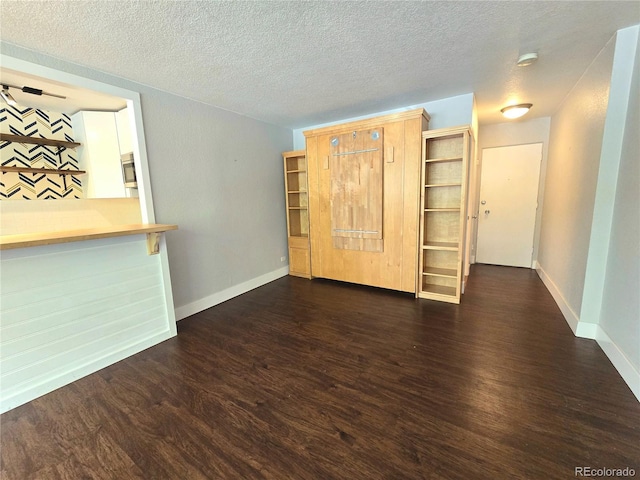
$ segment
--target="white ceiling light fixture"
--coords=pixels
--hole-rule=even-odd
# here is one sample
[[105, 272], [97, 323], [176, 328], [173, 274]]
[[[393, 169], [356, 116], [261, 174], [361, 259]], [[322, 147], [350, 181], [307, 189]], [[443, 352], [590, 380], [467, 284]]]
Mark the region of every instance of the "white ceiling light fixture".
[[521, 117], [527, 113], [532, 106], [532, 103], [524, 103], [522, 104], [512, 105], [501, 109], [501, 113], [507, 118], [514, 119]]
[[8, 86], [4, 85], [3, 84], [0, 94], [2, 98], [8, 105], [13, 106], [17, 105], [16, 101], [10, 93], [9, 94]]
[[517, 66], [523, 67], [528, 66], [536, 62], [538, 58], [538, 54], [536, 53], [527, 53], [520, 56], [517, 61]]

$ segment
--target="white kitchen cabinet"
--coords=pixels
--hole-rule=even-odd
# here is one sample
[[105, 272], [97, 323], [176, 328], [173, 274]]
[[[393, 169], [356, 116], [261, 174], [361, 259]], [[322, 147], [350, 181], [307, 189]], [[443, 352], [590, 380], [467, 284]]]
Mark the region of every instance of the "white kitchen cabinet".
[[121, 154], [133, 152], [133, 147], [128, 107], [121, 110], [115, 113], [116, 123], [118, 136], [119, 146]]
[[127, 196], [124, 184], [122, 173], [116, 116], [113, 112], [82, 111], [72, 116], [73, 129], [77, 139], [83, 145], [77, 149], [80, 169], [88, 171], [83, 180], [83, 186], [86, 198], [121, 198]]

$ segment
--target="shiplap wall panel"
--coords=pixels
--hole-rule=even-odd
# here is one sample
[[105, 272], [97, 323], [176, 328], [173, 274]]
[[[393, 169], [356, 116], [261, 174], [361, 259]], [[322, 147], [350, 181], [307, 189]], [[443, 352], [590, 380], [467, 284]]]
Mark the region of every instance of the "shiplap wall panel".
[[72, 289], [77, 289], [77, 281], [71, 282], [62, 282], [46, 287], [32, 289], [33, 303], [25, 306], [23, 299], [24, 294], [20, 291], [2, 294], [2, 311], [6, 317], [0, 328], [0, 335], [3, 340], [8, 340], [15, 328], [26, 322], [35, 321], [40, 321], [40, 315], [34, 316], [34, 309], [42, 310], [44, 317], [53, 311], [62, 312], [68, 309], [74, 309], [79, 302], [90, 302], [106, 299], [105, 288], [110, 288], [110, 296], [116, 298], [120, 295], [126, 294], [140, 285], [146, 285], [156, 280], [157, 272], [155, 266], [146, 266], [132, 269], [126, 269], [115, 272], [108, 272], [94, 281], [92, 285], [74, 293]]
[[94, 371], [173, 335], [170, 324], [160, 255], [147, 255], [145, 235], [134, 236], [3, 251], [0, 257], [0, 408], [5, 411], [46, 391], [59, 387], [89, 372]]
[[[97, 329], [86, 332], [84, 339], [79, 335], [71, 336], [64, 346], [59, 342], [43, 346], [39, 351], [32, 352], [28, 351], [14, 359], [8, 359], [6, 372], [3, 371], [2, 378], [3, 385], [7, 382], [6, 393], [10, 395], [34, 383], [47, 380], [52, 376], [63, 375], [69, 371], [69, 365], [80, 360], [87, 362], [100, 358], [110, 351], [113, 345], [125, 345], [143, 335], [147, 335], [153, 319], [144, 321], [144, 315], [139, 313], [128, 317], [122, 321], [112, 322]], [[161, 311], [157, 309], [149, 312], [157, 315]]]
[[[101, 334], [104, 327], [116, 323], [122, 322], [139, 313], [145, 314], [153, 309], [155, 305], [162, 302], [162, 297], [157, 295], [149, 295], [153, 289], [137, 290], [144, 300], [138, 300], [133, 294], [125, 298], [131, 302], [125, 305], [120, 300], [112, 297], [93, 303], [92, 307], [93, 313], [89, 315], [79, 312], [77, 308], [59, 312], [55, 311], [30, 323], [30, 332], [25, 335], [11, 337], [2, 335], [2, 372], [11, 371], [12, 366], [19, 368], [27, 362], [45, 361], [49, 358], [47, 351], [56, 349], [56, 343], [65, 342], [74, 337], [80, 337], [89, 334]], [[23, 362], [22, 358], [28, 359]]]

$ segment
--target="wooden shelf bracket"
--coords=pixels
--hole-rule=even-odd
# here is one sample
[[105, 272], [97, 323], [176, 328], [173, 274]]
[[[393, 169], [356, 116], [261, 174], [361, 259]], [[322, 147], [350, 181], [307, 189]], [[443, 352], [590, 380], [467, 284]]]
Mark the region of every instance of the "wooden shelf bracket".
[[152, 232], [146, 234], [147, 242], [146, 240], [147, 246], [147, 251], [148, 255], [154, 255], [159, 253], [160, 249], [160, 232]]

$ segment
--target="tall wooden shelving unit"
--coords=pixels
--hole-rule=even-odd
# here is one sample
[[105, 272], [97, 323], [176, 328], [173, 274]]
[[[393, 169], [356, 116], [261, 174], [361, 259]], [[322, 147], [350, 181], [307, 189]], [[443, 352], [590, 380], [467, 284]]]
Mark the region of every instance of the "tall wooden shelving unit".
[[305, 150], [283, 152], [285, 184], [288, 238], [289, 270], [289, 275], [311, 278], [311, 265], [309, 235], [309, 216], [308, 209], [309, 205], [307, 173], [307, 164]]
[[416, 291], [418, 297], [460, 304], [465, 248], [466, 204], [468, 177], [470, 130], [468, 126], [460, 127], [426, 131], [422, 135], [421, 216], [420, 214], [419, 266]]

